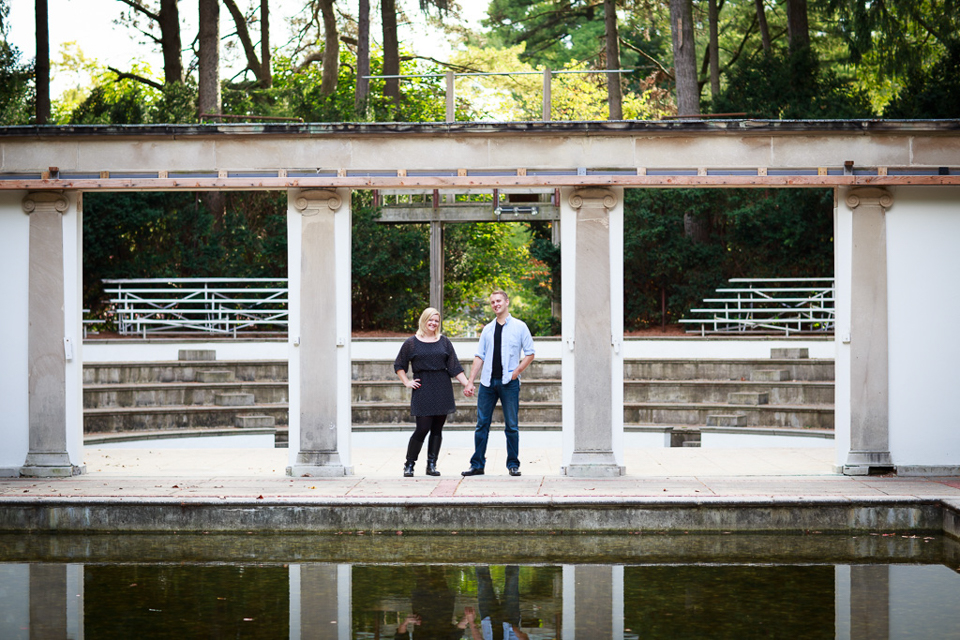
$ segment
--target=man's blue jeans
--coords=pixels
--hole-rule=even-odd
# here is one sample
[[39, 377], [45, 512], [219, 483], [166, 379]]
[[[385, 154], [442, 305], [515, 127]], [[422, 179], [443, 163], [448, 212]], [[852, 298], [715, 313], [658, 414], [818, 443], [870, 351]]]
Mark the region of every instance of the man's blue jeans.
[[504, 417], [507, 448], [507, 468], [519, 468], [518, 450], [519, 446], [519, 432], [518, 417], [520, 382], [518, 378], [504, 385], [500, 379], [493, 379], [489, 387], [479, 384], [477, 414], [478, 418], [475, 433], [475, 452], [470, 462], [472, 469], [485, 469], [485, 456], [494, 409], [499, 399]]

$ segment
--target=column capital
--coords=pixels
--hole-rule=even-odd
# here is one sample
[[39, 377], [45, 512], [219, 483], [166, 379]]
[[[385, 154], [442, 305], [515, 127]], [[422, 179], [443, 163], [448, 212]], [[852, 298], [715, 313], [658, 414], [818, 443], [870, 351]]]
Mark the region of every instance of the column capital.
[[853, 189], [847, 193], [845, 199], [846, 203], [851, 209], [855, 209], [861, 206], [867, 206], [882, 207], [889, 210], [893, 203], [893, 195], [885, 189], [868, 187]]
[[303, 190], [293, 200], [294, 207], [304, 216], [311, 216], [316, 215], [323, 211], [335, 212], [341, 207], [343, 200], [341, 196], [338, 192], [331, 190]]
[[584, 207], [592, 208], [597, 207], [602, 207], [608, 210], [613, 209], [617, 204], [617, 197], [615, 192], [611, 190], [600, 188], [588, 188], [586, 189], [578, 189], [569, 196], [568, 202], [573, 209], [578, 210]]
[[55, 211], [61, 213], [65, 213], [69, 206], [69, 202], [62, 192], [56, 191], [38, 191], [29, 193], [22, 201], [22, 208], [28, 215], [39, 209], [40, 210]]

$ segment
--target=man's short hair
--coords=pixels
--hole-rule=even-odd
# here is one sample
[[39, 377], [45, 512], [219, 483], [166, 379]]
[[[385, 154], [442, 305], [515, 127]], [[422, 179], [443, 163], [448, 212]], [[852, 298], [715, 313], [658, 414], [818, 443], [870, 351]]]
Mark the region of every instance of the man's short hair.
[[492, 297], [495, 295], [501, 295], [505, 300], [505, 301], [509, 303], [509, 298], [508, 294], [504, 291], [500, 289], [498, 289], [491, 292], [490, 297]]

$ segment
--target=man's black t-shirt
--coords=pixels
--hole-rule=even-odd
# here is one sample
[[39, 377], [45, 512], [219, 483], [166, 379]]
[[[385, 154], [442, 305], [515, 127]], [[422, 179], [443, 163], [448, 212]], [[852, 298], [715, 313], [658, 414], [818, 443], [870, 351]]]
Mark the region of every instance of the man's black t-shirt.
[[492, 369], [491, 380], [499, 380], [503, 378], [502, 359], [502, 354], [501, 349], [503, 324], [496, 322], [495, 327]]

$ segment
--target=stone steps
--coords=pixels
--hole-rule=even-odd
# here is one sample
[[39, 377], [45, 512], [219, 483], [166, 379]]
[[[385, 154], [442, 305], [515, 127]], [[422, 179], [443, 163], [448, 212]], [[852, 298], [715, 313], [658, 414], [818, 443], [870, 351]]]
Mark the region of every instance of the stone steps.
[[[731, 381], [626, 381], [624, 385], [624, 402], [668, 402], [672, 403], [729, 402], [732, 394], [767, 394], [768, 404], [832, 404], [834, 400], [834, 386], [828, 382], [796, 382], [766, 383]], [[257, 402], [275, 403], [288, 401], [288, 387], [286, 382], [253, 381], [227, 383], [177, 382], [165, 383], [84, 385], [84, 408], [118, 406], [204, 405], [215, 403], [215, 395], [219, 393], [239, 392], [255, 394]], [[410, 391], [394, 380], [353, 383], [352, 400], [356, 403], [384, 402], [409, 404]], [[561, 381], [530, 380], [523, 383], [521, 393], [521, 403], [543, 401], [559, 402], [561, 397]], [[455, 396], [462, 402], [458, 385], [454, 382]]]
[[661, 360], [626, 360], [624, 368], [624, 378], [628, 380], [729, 380], [750, 381], [754, 370], [787, 370], [787, 380], [798, 381], [831, 381], [835, 380], [833, 360], [817, 359], [770, 359], [728, 360], [705, 359], [701, 360], [685, 359]]
[[[828, 430], [833, 428], [833, 361], [782, 357], [745, 360], [629, 360], [625, 362], [624, 417], [626, 431], [697, 432], [702, 429]], [[85, 432], [91, 433], [129, 430], [228, 427], [262, 416], [283, 431], [288, 422], [288, 374], [286, 361], [218, 361], [208, 358], [203, 360], [150, 363], [95, 363], [84, 365]], [[355, 431], [409, 430], [414, 422], [409, 413], [410, 391], [398, 383], [391, 360], [353, 362], [352, 418]], [[540, 359], [526, 371], [522, 387], [520, 422], [524, 430], [560, 431], [562, 423], [561, 361]], [[459, 385], [454, 384], [457, 409], [445, 428], [471, 431], [476, 421], [475, 400], [461, 396]], [[494, 414], [494, 425], [503, 425], [499, 407]], [[463, 362], [468, 374], [471, 361]]]
[[[739, 360], [703, 359], [672, 359], [626, 360], [624, 364], [624, 380], [732, 380], [749, 381], [754, 370], [784, 370], [788, 372], [786, 379], [797, 381], [819, 381], [832, 382], [834, 378], [834, 361], [825, 359], [760, 358]], [[392, 381], [397, 379], [393, 367], [393, 361], [353, 361], [352, 366], [352, 378], [354, 382], [367, 381]], [[561, 378], [561, 360], [535, 360], [524, 373], [524, 379], [557, 380]], [[461, 363], [468, 376], [473, 362], [464, 360]]]
[[723, 403], [624, 403], [624, 423], [681, 424], [695, 426], [709, 425], [709, 416], [716, 415], [743, 414], [743, 426], [761, 426], [824, 429], [834, 429], [834, 407], [829, 405], [734, 405]]
[[288, 421], [288, 406], [285, 402], [275, 404], [257, 404], [245, 406], [177, 405], [146, 407], [117, 407], [84, 409], [84, 432], [88, 434], [127, 431], [175, 430], [183, 429], [219, 427], [234, 427], [237, 416], [271, 416], [277, 425], [286, 425]]
[[[393, 368], [394, 360], [355, 360], [352, 364], [352, 378], [353, 382], [378, 381], [397, 381], [398, 379]], [[535, 360], [523, 374], [523, 379], [552, 379], [559, 380], [561, 376], [561, 360]], [[468, 360], [462, 360], [461, 364], [468, 377], [472, 366], [472, 358]]]
[[233, 393], [253, 394], [257, 403], [286, 403], [288, 399], [288, 386], [286, 382], [261, 381], [223, 383], [181, 382], [138, 384], [118, 384], [84, 385], [84, 409], [119, 407], [147, 407], [177, 405], [215, 405], [217, 395]]
[[288, 368], [286, 359], [272, 361], [171, 361], [148, 363], [109, 362], [97, 363], [85, 363], [83, 369], [83, 385], [106, 384], [148, 384], [182, 382], [202, 382], [198, 376], [204, 374], [230, 372], [236, 381], [265, 381], [286, 382], [288, 378]]
[[[627, 380], [624, 384], [624, 401], [632, 402], [728, 402], [731, 393], [768, 393], [768, 402], [776, 404], [834, 404], [834, 383], [825, 381], [789, 381], [773, 383], [746, 381], [684, 380], [680, 381], [662, 380]], [[354, 381], [351, 393], [353, 402], [409, 402], [411, 391], [395, 381]], [[536, 401], [561, 401], [561, 380], [538, 380], [525, 378], [521, 387], [521, 403]], [[454, 381], [455, 396], [460, 397], [460, 386]]]

